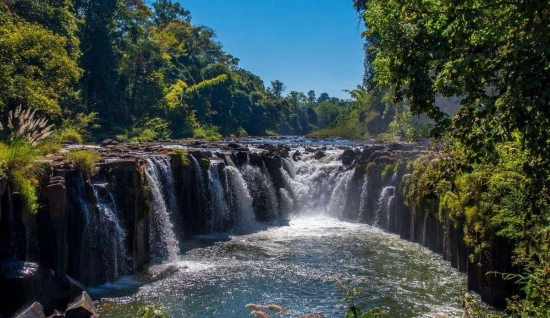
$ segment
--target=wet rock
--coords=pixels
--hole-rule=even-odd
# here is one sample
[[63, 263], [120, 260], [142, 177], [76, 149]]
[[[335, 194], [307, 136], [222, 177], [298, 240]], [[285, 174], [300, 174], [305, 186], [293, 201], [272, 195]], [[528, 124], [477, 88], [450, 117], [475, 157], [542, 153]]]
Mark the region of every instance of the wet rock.
[[342, 153], [341, 160], [343, 165], [348, 166], [352, 164], [355, 161], [356, 153], [354, 150], [348, 149]]
[[315, 153], [314, 158], [318, 160], [322, 158], [326, 157], [326, 153], [324, 152], [325, 151], [319, 150]]
[[230, 143], [226, 146], [233, 149], [238, 149], [242, 147], [242, 146], [236, 143]]
[[97, 317], [97, 310], [94, 305], [92, 300], [86, 292], [82, 292], [80, 296], [76, 298], [73, 302], [68, 305], [65, 314], [65, 318], [82, 318]]
[[301, 152], [297, 150], [297, 151], [294, 152], [292, 156], [292, 158], [295, 162], [301, 160], [302, 153]]
[[46, 318], [43, 308], [41, 304], [35, 301], [32, 305], [19, 314], [14, 317], [18, 318]]
[[262, 160], [260, 154], [256, 153], [250, 153], [249, 156], [249, 160], [250, 164], [258, 167], [262, 167]]

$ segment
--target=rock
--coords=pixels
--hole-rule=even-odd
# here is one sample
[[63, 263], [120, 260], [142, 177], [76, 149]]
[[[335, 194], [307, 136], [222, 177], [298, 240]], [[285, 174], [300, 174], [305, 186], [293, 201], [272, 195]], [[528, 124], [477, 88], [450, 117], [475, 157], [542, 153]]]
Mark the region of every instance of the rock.
[[118, 141], [111, 139], [107, 139], [103, 140], [100, 144], [100, 146], [104, 147], [109, 146], [114, 146], [119, 144]]
[[54, 312], [49, 316], [47, 317], [50, 318], [64, 318], [65, 316], [60, 312], [56, 310], [54, 310]]
[[395, 159], [387, 156], [380, 156], [382, 157], [377, 157], [374, 161], [374, 163], [378, 165], [379, 164], [385, 164], [394, 163], [395, 161]]
[[227, 147], [235, 149], [238, 149], [242, 147], [242, 146], [236, 143], [229, 143], [227, 146]]
[[92, 300], [85, 290], [84, 292], [71, 303], [67, 307], [65, 314], [65, 318], [82, 318], [97, 317], [97, 310], [94, 305]]
[[262, 166], [262, 161], [261, 156], [257, 153], [250, 153], [249, 156], [249, 160], [250, 164], [261, 168]]
[[292, 158], [295, 162], [301, 160], [302, 153], [299, 151], [297, 150], [293, 153]]
[[43, 308], [41, 304], [35, 301], [32, 305], [19, 314], [14, 317], [18, 318], [46, 318]]
[[319, 150], [315, 153], [314, 158], [318, 160], [325, 157], [326, 155], [324, 151], [320, 150]]
[[346, 149], [342, 154], [342, 159], [341, 157], [342, 163], [342, 164], [347, 166], [352, 164], [354, 161], [356, 156], [356, 152], [350, 149]]
[[279, 149], [279, 155], [283, 158], [289, 158], [289, 149], [288, 149], [284, 147], [283, 147]]
[[0, 316], [8, 315], [16, 311], [25, 305], [35, 301], [40, 303], [45, 313], [50, 313], [55, 309], [64, 309], [70, 298], [70, 294], [72, 287], [65, 275], [54, 275], [53, 271], [46, 269], [35, 263], [12, 260], [0, 263]]

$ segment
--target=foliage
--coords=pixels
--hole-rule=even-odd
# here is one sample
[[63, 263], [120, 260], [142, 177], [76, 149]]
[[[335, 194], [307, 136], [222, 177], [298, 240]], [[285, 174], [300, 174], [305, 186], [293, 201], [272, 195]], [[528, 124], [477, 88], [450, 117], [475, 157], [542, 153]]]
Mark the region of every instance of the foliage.
[[180, 161], [183, 166], [190, 166], [191, 164], [191, 162], [188, 156], [188, 152], [185, 149], [181, 148], [173, 148], [172, 150], [177, 154], [179, 155]]
[[[77, 82], [81, 72], [76, 61], [78, 57], [78, 52], [70, 52], [75, 43], [69, 42], [67, 37], [55, 32], [40, 24], [25, 21], [16, 15], [11, 14], [12, 10], [19, 13], [32, 14], [33, 11], [17, 11], [17, 8], [10, 7], [6, 2], [0, 2], [0, 109], [13, 111], [16, 107], [20, 105], [27, 109], [39, 110], [50, 116], [60, 116], [63, 107], [67, 107], [68, 102], [79, 97], [71, 84]], [[47, 5], [41, 5], [43, 10]]]
[[336, 281], [337, 285], [342, 291], [346, 292], [346, 296], [340, 301], [350, 303], [348, 310], [345, 317], [348, 318], [380, 318], [387, 317], [387, 314], [379, 308], [375, 307], [366, 312], [357, 307], [355, 303], [356, 298], [360, 296], [363, 292], [363, 289], [359, 287], [355, 287], [347, 286], [343, 284], [337, 279]]
[[138, 317], [143, 318], [169, 318], [168, 314], [162, 310], [163, 309], [159, 306], [149, 305], [141, 307], [140, 307], [137, 313]]
[[[24, 140], [35, 146], [41, 141], [43, 140], [53, 133], [52, 129], [53, 125], [47, 125], [47, 120], [43, 117], [35, 118], [35, 111], [30, 111], [32, 109], [22, 110], [21, 106], [17, 106], [15, 111], [10, 111], [8, 115], [6, 128], [6, 135], [5, 139], [10, 142], [17, 140]], [[5, 130], [2, 124], [0, 122], [0, 132]]]
[[203, 125], [205, 126], [200, 126], [194, 129], [193, 132], [193, 138], [204, 139], [208, 140], [209, 141], [216, 141], [222, 138], [221, 134], [218, 131], [219, 128], [215, 126], [207, 125]]
[[3, 164], [2, 171], [7, 174], [13, 192], [20, 192], [23, 205], [23, 209], [25, 213], [36, 214], [38, 207], [36, 189], [40, 175], [40, 168], [35, 162], [39, 154], [39, 150], [24, 140], [18, 140], [6, 145], [0, 142], [0, 160]]
[[95, 165], [101, 158], [99, 154], [95, 150], [87, 149], [82, 149], [80, 150], [72, 150], [68, 152], [65, 156], [66, 161], [70, 162], [76, 170], [80, 171], [83, 175], [83, 177], [88, 178], [95, 174]]

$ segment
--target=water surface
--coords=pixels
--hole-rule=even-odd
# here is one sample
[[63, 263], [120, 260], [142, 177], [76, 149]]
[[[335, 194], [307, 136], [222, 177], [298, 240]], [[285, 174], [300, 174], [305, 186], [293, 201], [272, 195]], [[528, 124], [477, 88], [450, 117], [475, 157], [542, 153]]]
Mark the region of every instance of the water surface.
[[99, 305], [102, 317], [134, 317], [138, 307], [145, 304], [158, 304], [172, 317], [249, 317], [251, 311], [244, 306], [250, 302], [261, 305], [276, 304], [288, 308], [289, 312], [281, 317], [293, 317], [312, 312], [319, 312], [329, 317], [344, 317], [348, 304], [340, 301], [346, 294], [335, 282], [339, 279], [345, 286], [363, 287], [363, 292], [355, 301], [364, 309], [379, 307], [387, 312], [390, 317], [405, 317], [428, 316], [432, 313], [444, 313], [451, 316], [460, 316], [458, 300], [465, 287], [465, 276], [453, 269], [437, 255], [420, 246], [368, 225], [341, 221], [325, 216], [301, 217], [291, 219], [288, 225], [275, 226], [250, 234], [201, 236], [192, 241], [183, 242], [181, 246], [185, 252], [174, 262], [152, 266], [146, 273], [132, 278], [125, 277], [115, 283], [91, 290], [93, 298], [101, 298]]

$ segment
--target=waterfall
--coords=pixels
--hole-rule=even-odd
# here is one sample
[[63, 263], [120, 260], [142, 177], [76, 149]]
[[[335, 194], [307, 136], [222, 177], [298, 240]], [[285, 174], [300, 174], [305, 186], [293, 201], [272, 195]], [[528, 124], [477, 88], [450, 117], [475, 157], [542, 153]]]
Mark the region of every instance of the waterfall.
[[375, 212], [374, 225], [380, 228], [387, 229], [389, 228], [395, 190], [395, 186], [387, 186], [382, 189], [380, 194]]
[[362, 186], [360, 201], [358, 217], [358, 221], [361, 221], [365, 219], [367, 211], [368, 205], [367, 207], [368, 197], [368, 178], [367, 180], [366, 176]]
[[348, 186], [353, 175], [353, 171], [350, 170], [340, 174], [337, 179], [336, 185], [331, 195], [330, 201], [328, 207], [328, 212], [332, 215], [339, 217], [341, 217], [345, 208], [349, 190]]
[[[151, 231], [150, 240], [151, 250], [156, 257], [164, 260], [175, 261], [179, 252], [179, 244], [174, 231], [174, 226], [170, 216], [173, 211], [168, 208], [175, 206], [175, 191], [173, 186], [173, 182], [168, 182], [162, 183], [162, 180], [172, 180], [172, 171], [169, 157], [159, 157], [153, 157], [145, 158], [147, 165], [145, 171], [146, 178], [152, 188], [150, 192], [152, 209], [150, 223]], [[162, 194], [164, 189], [166, 194]]]
[[225, 179], [225, 189], [229, 210], [230, 210], [234, 221], [241, 227], [245, 227], [254, 223], [255, 219], [252, 203], [252, 198], [244, 180], [241, 174], [237, 168], [228, 166], [224, 169]]
[[129, 258], [127, 252], [125, 242], [126, 234], [118, 218], [118, 213], [113, 195], [109, 188], [109, 183], [94, 183], [92, 185], [95, 196], [97, 200], [97, 205], [99, 220], [99, 246], [101, 246], [103, 256], [106, 268], [106, 281], [113, 280], [122, 275], [128, 273], [128, 262]]
[[245, 164], [242, 168], [241, 173], [252, 197], [254, 210], [261, 220], [267, 220], [275, 218], [278, 214], [278, 204], [273, 183], [265, 165], [261, 168], [248, 164]]
[[210, 208], [212, 212], [211, 222], [210, 227], [210, 231], [212, 232], [225, 229], [224, 228], [229, 222], [230, 217], [227, 205], [225, 201], [225, 196], [222, 184], [219, 177], [218, 168], [216, 165], [211, 164], [209, 168], [208, 175], [208, 190], [211, 196], [211, 203]]

